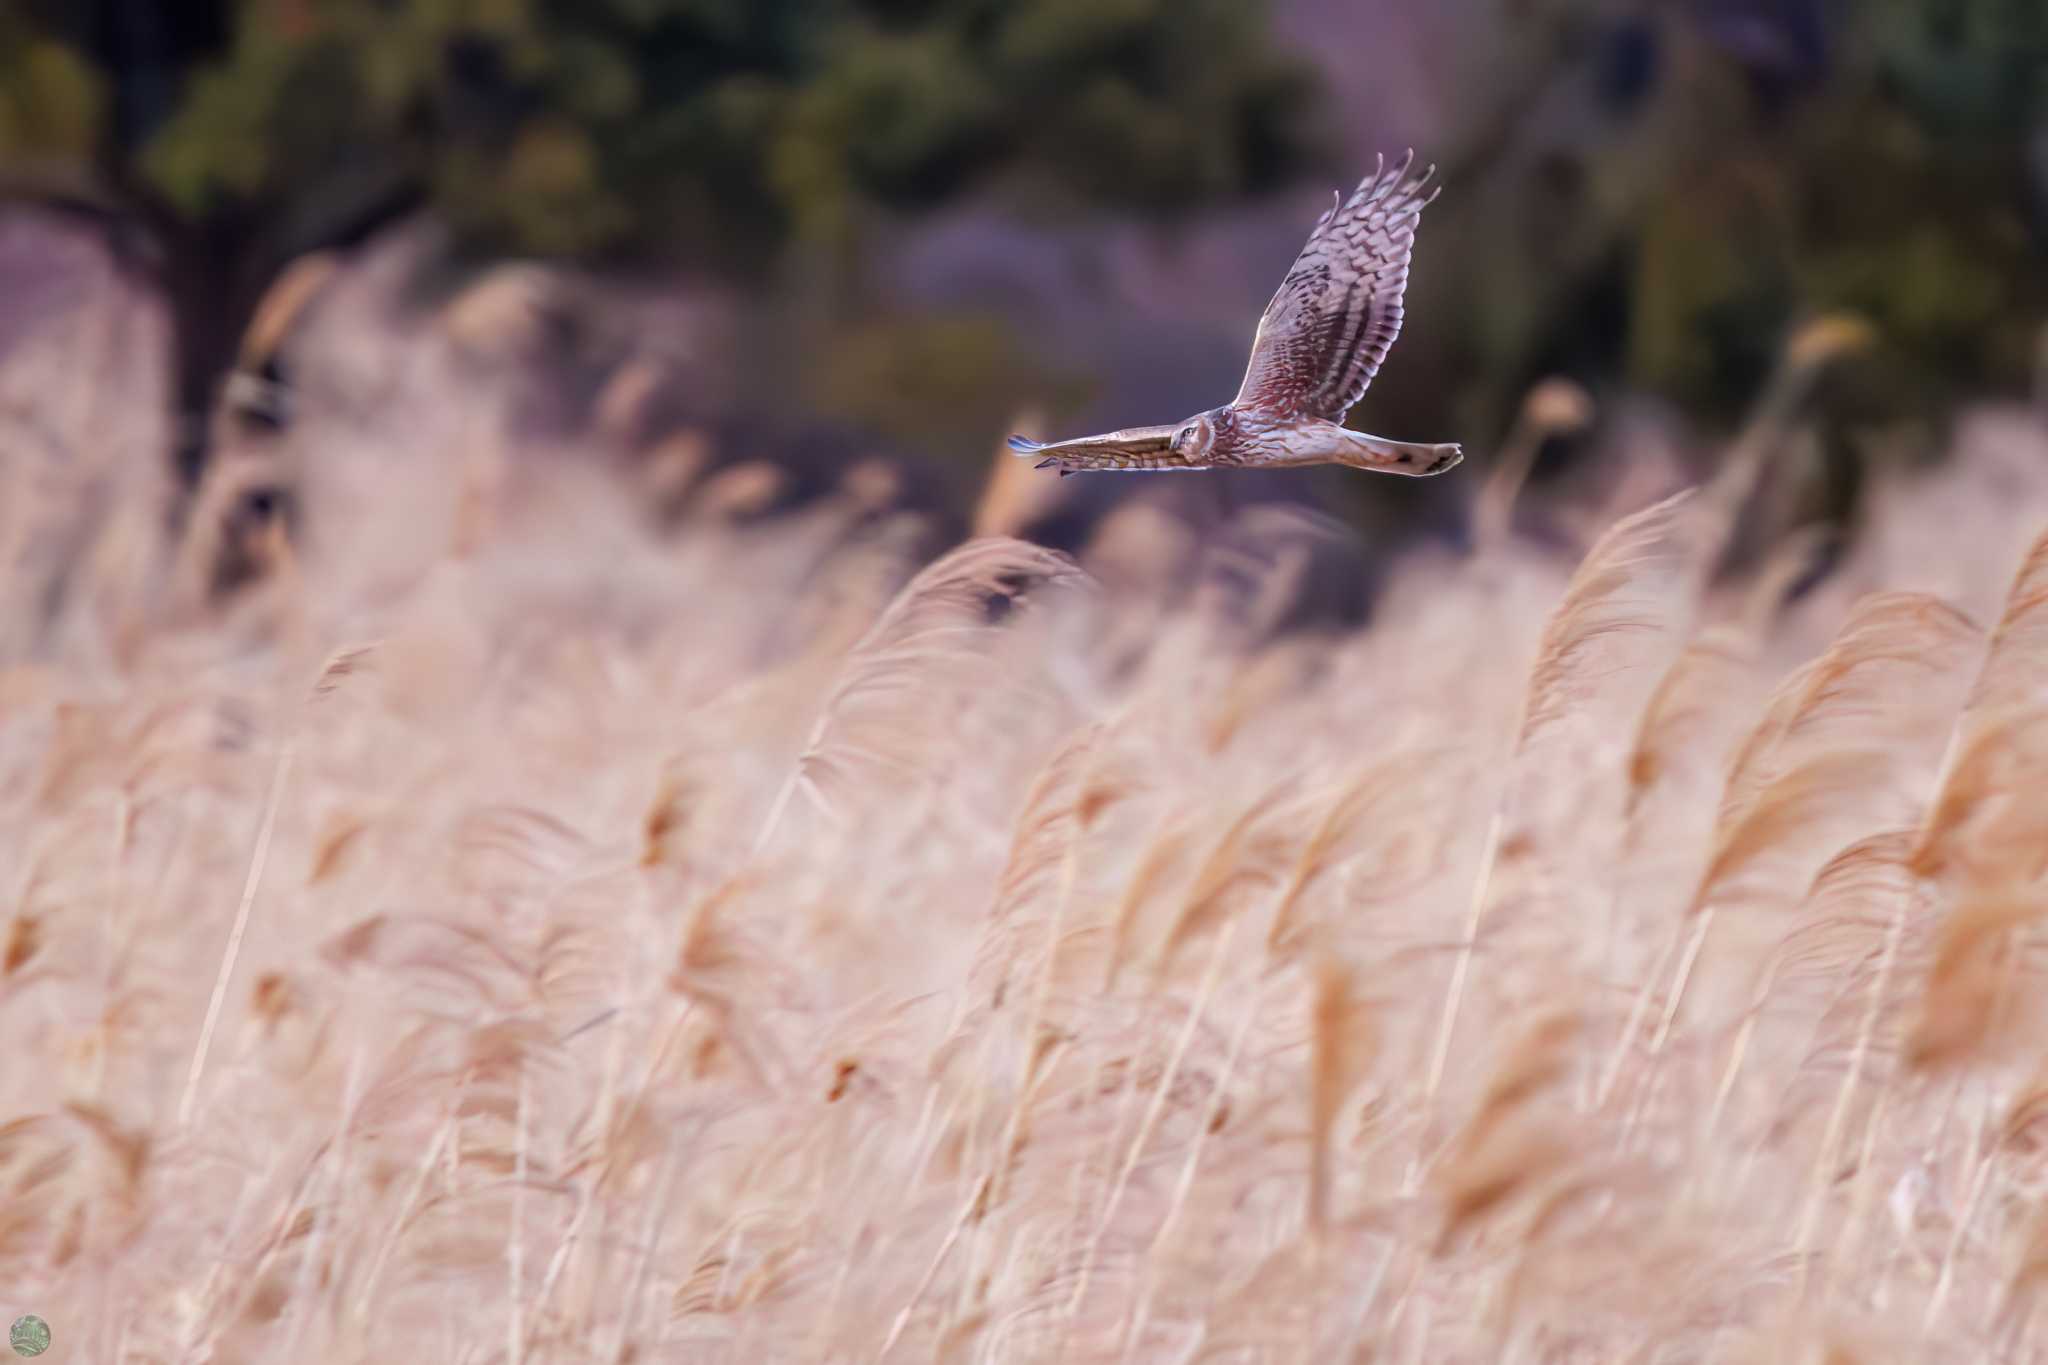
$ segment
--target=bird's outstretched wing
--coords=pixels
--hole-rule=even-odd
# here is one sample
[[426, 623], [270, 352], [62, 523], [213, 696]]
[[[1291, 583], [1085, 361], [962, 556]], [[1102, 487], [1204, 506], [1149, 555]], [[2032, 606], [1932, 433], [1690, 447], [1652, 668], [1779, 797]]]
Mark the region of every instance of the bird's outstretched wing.
[[1014, 434], [1007, 439], [1009, 449], [1021, 456], [1040, 456], [1038, 467], [1059, 467], [1062, 476], [1084, 471], [1152, 472], [1201, 469], [1171, 451], [1170, 441], [1177, 427], [1173, 425], [1139, 427], [1052, 443], [1040, 443]]
[[1411, 177], [1413, 150], [1390, 168], [1381, 157], [1375, 171], [1322, 215], [1260, 320], [1248, 368], [1235, 405], [1289, 417], [1312, 417], [1342, 424], [1349, 409], [1366, 390], [1400, 331], [1412, 244], [1420, 212], [1437, 194], [1430, 186], [1434, 165]]

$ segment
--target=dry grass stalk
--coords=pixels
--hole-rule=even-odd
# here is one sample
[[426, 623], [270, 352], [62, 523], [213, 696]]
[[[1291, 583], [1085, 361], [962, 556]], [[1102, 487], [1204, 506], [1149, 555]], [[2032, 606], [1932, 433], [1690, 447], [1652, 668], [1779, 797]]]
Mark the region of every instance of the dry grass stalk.
[[792, 773], [778, 791], [754, 845], [757, 855], [768, 846], [794, 794], [807, 791], [822, 802], [821, 783], [861, 755], [879, 761], [887, 756], [869, 748], [856, 755], [838, 752], [833, 746], [834, 730], [851, 707], [864, 701], [919, 693], [925, 671], [972, 650], [972, 636], [1041, 590], [1086, 582], [1086, 576], [1064, 555], [1008, 538], [972, 540], [934, 563], [914, 577], [854, 647], [824, 701]]
[[[1922, 593], [1877, 594], [1859, 601], [1829, 649], [1776, 690], [1750, 735], [1731, 760], [1710, 855], [1687, 910], [1692, 926], [1649, 1051], [1661, 1054], [1717, 908], [1736, 894], [1743, 879], [1760, 861], [1784, 851], [1808, 850], [1860, 793], [1882, 789], [1894, 769], [1886, 753], [1840, 746], [1837, 729], [1867, 729], [1871, 715], [1904, 708], [1894, 671], [1940, 677], [1975, 640], [1975, 626], [1949, 604]], [[1610, 1088], [1644, 997], [1640, 996], [1601, 1087]]]
[[2005, 1282], [2000, 1314], [2009, 1320], [2030, 1318], [2037, 1310], [2037, 1305], [2044, 1286], [2048, 1286], [2048, 1209], [2038, 1210], [2029, 1222], [2012, 1269]]
[[222, 953], [212, 992], [191, 1061], [178, 1111], [178, 1121], [181, 1128], [191, 1121], [216, 1026], [237, 961], [270, 850], [277, 814], [294, 754], [294, 746], [287, 741], [279, 746], [261, 819], [255, 836], [243, 890]]
[[1595, 642], [1618, 633], [1639, 633], [1657, 628], [1657, 605], [1644, 603], [1631, 593], [1645, 562], [1673, 554], [1673, 527], [1693, 490], [1685, 490], [1615, 523], [1590, 549], [1546, 624], [1522, 699], [1516, 742], [1488, 828], [1425, 1083], [1425, 1105], [1432, 1107], [1442, 1082], [1465, 985], [1485, 913], [1490, 886], [1505, 829], [1513, 811], [1521, 759], [1541, 734], [1563, 716], [1587, 681], [1581, 674], [1593, 659]]
[[[1719, 829], [1706, 868], [1684, 916], [1692, 927], [1679, 961], [1662, 1016], [1648, 1046], [1651, 1056], [1660, 1055], [1682, 1007], [1691, 975], [1719, 908], [1729, 900], [1744, 877], [1756, 864], [1790, 846], [1812, 845], [1814, 833], [1826, 829], [1847, 797], [1888, 779], [1891, 762], [1883, 755], [1848, 750], [1821, 754], [1780, 775], [1753, 800], [1740, 804], [1724, 803], [1724, 817], [1735, 815], [1734, 822]], [[1620, 1044], [1627, 1045], [1633, 1030], [1625, 1027]]]
[[1160, 1078], [1109, 1191], [1082, 1260], [1068, 1308], [1070, 1317], [1085, 1302], [1093, 1268], [1099, 1256], [1099, 1248], [1118, 1210], [1140, 1158], [1151, 1141], [1192, 1042], [1212, 998], [1228, 956], [1238, 919], [1229, 917], [1218, 934], [1205, 973]]
[[1891, 897], [1891, 913], [1877, 970], [1868, 990], [1865, 1006], [1847, 1069], [1816, 1152], [1809, 1180], [1805, 1211], [1792, 1245], [1801, 1256], [1802, 1289], [1810, 1266], [1821, 1207], [1838, 1163], [1838, 1146], [1843, 1134], [1849, 1111], [1871, 1050], [1871, 1044], [1879, 1015], [1890, 1003], [1890, 985], [1912, 900], [1910, 891]]
[[1472, 536], [1475, 547], [1482, 553], [1497, 549], [1506, 542], [1511, 528], [1514, 508], [1543, 443], [1553, 437], [1579, 432], [1591, 424], [1595, 415], [1593, 400], [1578, 384], [1563, 378], [1549, 378], [1533, 386], [1523, 398], [1514, 425], [1477, 500], [1472, 515]]
[[[1738, 1027], [1706, 1124], [1710, 1133], [1716, 1129], [1729, 1100], [1765, 1006], [1783, 977], [1803, 967], [1832, 985], [1866, 953], [1868, 946], [1860, 932], [1846, 950], [1832, 941], [1842, 936], [1844, 924], [1859, 930], [1867, 920], [1862, 914], [1872, 903], [1897, 907], [1912, 893], [1906, 878], [1906, 859], [1915, 836], [1912, 830], [1891, 830], [1856, 840], [1836, 854], [1817, 874], [1799, 910], [1796, 927], [1788, 932], [1766, 962], [1749, 1005]], [[1827, 955], [1811, 965], [1801, 960], [1818, 956], [1811, 940], [1822, 935], [1829, 936], [1818, 951]]]

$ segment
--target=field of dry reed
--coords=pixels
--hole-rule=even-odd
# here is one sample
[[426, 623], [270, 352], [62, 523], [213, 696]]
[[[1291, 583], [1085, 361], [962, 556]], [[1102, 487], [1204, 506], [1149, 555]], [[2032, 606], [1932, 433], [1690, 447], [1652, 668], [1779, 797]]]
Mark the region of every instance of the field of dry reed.
[[136, 483], [150, 373], [112, 374], [155, 323], [90, 300], [8, 356], [0, 752], [0, 1312], [47, 1318], [56, 1362], [1990, 1361], [2048, 1352], [2048, 1053], [2041, 1047], [2048, 883], [2048, 436], [2028, 412], [1979, 412], [1944, 465], [1880, 484], [1851, 550], [1816, 588], [1793, 594], [1809, 546], [1795, 536], [1734, 580], [1708, 575], [1774, 439], [1772, 399], [1708, 485], [1617, 481], [1571, 547], [1517, 536], [1475, 461], [1476, 547], [1403, 557], [1365, 630], [1277, 631], [1304, 573], [1287, 512], [1251, 508], [1226, 553], [1142, 502], [1109, 518], [1074, 560], [1002, 535], [1046, 482], [993, 481], [973, 539], [936, 557], [864, 476], [792, 516], [758, 524], [706, 499], [679, 530], [648, 530], [630, 486], [584, 462], [510, 454], [497, 381], [435, 326], [396, 338], [336, 310], [322, 374], [356, 415], [292, 437], [314, 518], [228, 606], [194, 606]]

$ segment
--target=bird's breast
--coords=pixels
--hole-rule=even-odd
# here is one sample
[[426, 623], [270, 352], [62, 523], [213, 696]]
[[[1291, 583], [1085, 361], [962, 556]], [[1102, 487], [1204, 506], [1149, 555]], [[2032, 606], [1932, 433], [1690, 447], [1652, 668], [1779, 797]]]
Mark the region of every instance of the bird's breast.
[[1268, 461], [1290, 450], [1288, 438], [1296, 424], [1251, 411], [1238, 410], [1232, 421], [1220, 432], [1212, 458], [1218, 463], [1255, 464]]

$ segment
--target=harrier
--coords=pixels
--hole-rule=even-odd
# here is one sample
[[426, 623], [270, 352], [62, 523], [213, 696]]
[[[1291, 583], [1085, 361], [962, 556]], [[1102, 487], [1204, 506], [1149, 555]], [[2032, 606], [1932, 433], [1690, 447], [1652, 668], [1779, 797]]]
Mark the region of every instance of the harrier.
[[1038, 468], [1057, 467], [1063, 477], [1081, 471], [1154, 471], [1333, 464], [1414, 476], [1440, 474], [1463, 459], [1459, 445], [1398, 442], [1344, 428], [1345, 415], [1369, 386], [1400, 330], [1413, 238], [1421, 211], [1438, 193], [1428, 188], [1435, 166], [1411, 177], [1413, 150], [1390, 169], [1380, 157], [1375, 172], [1323, 214], [1261, 317], [1243, 384], [1234, 401], [1171, 425], [1139, 427], [1047, 444], [1012, 435], [1007, 444], [1019, 455], [1040, 457]]

